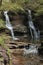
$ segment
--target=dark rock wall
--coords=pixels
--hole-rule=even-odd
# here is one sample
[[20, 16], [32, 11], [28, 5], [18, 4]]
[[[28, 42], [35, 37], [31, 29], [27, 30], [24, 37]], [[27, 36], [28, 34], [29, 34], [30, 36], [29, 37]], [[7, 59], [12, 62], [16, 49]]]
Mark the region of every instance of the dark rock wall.
[[[28, 23], [28, 11], [26, 9], [25, 12], [22, 12], [20, 11], [16, 13], [13, 11], [8, 11], [8, 14], [11, 22], [13, 26], [19, 25], [23, 25], [27, 27], [27, 33], [28, 31], [30, 35]], [[32, 12], [32, 19], [34, 24], [36, 28], [36, 30], [40, 30], [41, 33], [40, 33], [43, 39], [43, 14], [42, 14], [38, 16], [33, 15], [37, 12], [33, 11], [30, 11]], [[5, 20], [4, 13], [2, 10], [1, 15], [2, 20], [6, 21]], [[22, 31], [22, 30], [21, 29], [21, 31]]]

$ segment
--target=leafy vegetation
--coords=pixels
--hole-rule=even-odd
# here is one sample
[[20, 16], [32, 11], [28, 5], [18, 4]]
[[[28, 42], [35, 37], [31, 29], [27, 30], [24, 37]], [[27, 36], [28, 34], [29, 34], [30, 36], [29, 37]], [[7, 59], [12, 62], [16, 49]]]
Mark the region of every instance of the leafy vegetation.
[[0, 36], [0, 45], [3, 46], [4, 46], [4, 41], [3, 36]]
[[2, 5], [0, 9], [1, 10], [12, 10], [16, 11], [16, 12], [20, 10], [24, 11], [26, 9], [30, 9], [36, 11], [36, 15], [41, 15], [39, 14], [43, 13], [43, 0], [7, 0], [9, 1], [5, 0], [3, 0], [1, 1]]

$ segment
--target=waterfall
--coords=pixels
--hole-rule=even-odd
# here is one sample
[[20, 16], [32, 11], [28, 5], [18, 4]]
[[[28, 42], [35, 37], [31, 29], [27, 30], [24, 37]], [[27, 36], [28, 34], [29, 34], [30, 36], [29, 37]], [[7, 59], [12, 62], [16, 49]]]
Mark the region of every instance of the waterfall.
[[[39, 38], [38, 34], [32, 21], [31, 10], [28, 10], [28, 15], [29, 21], [28, 22], [30, 29], [31, 35], [33, 40], [34, 37], [34, 41], [35, 40], [38, 40]], [[33, 32], [32, 33], [32, 31], [33, 31]], [[33, 35], [34, 33], [34, 36]]]
[[7, 13], [9, 12], [5, 11], [4, 10], [4, 15], [6, 19], [6, 26], [11, 32], [11, 33], [13, 40], [17, 40], [19, 39], [15, 37], [14, 34], [13, 28], [10, 22], [9, 17]]
[[[36, 40], [35, 42], [40, 39], [40, 31], [38, 29], [38, 33], [36, 30], [34, 25], [32, 21], [31, 10], [28, 10], [28, 17], [29, 21], [28, 22], [30, 29], [30, 31], [32, 39], [33, 41], [33, 39]], [[24, 55], [30, 54], [34, 54], [32, 55], [37, 54], [38, 54], [38, 47], [39, 45], [32, 43], [27, 50], [24, 45]]]

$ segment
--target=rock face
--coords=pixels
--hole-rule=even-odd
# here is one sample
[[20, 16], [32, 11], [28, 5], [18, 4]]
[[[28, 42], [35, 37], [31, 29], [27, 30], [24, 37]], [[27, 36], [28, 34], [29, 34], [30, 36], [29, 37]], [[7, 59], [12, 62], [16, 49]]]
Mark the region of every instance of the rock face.
[[[24, 32], [22, 33], [27, 33], [27, 20], [26, 22], [27, 18], [26, 15], [27, 17], [27, 14], [23, 12], [19, 12], [16, 14], [12, 11], [8, 11], [9, 18], [12, 25], [15, 31]], [[3, 15], [1, 16], [4, 21], [5, 21], [4, 13], [2, 12], [1, 14]]]
[[[15, 34], [16, 35], [17, 35], [17, 31], [19, 36], [19, 34], [23, 35], [22, 34], [25, 36], [26, 34], [28, 36], [29, 34], [29, 38], [31, 38], [29, 26], [28, 28], [28, 14], [27, 10], [24, 12], [19, 11], [21, 12], [17, 12], [17, 14], [13, 11], [8, 11], [8, 16], [9, 14], [10, 21], [13, 27]], [[40, 34], [41, 36], [40, 37], [43, 41], [43, 17], [42, 19], [43, 15], [41, 14], [40, 16], [36, 16], [34, 15], [35, 13], [33, 10], [32, 13], [33, 22], [36, 28], [36, 30], [40, 30]], [[0, 17], [4, 20], [2, 21], [5, 21], [5, 18], [2, 11], [2, 16]], [[7, 33], [9, 33], [11, 35], [8, 29], [7, 30], [5, 29]]]
[[36, 28], [40, 30], [40, 37], [42, 41], [43, 39], [43, 14], [42, 14], [39, 16], [35, 17], [34, 24]]
[[42, 27], [43, 29], [43, 14], [41, 14], [41, 15], [36, 17], [34, 23], [35, 21], [36, 28], [37, 26], [39, 30], [43, 30]]
[[38, 50], [39, 50], [39, 55], [43, 55], [43, 43], [41, 43], [41, 45]]

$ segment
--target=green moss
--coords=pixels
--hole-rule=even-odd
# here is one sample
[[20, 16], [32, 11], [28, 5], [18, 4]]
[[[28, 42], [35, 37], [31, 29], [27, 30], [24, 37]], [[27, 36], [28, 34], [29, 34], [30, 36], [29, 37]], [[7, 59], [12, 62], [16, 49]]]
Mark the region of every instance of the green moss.
[[1, 18], [0, 21], [0, 28], [5, 28], [5, 23]]
[[5, 44], [3, 37], [4, 36], [0, 36], [0, 45], [3, 46], [4, 46], [4, 42]]

